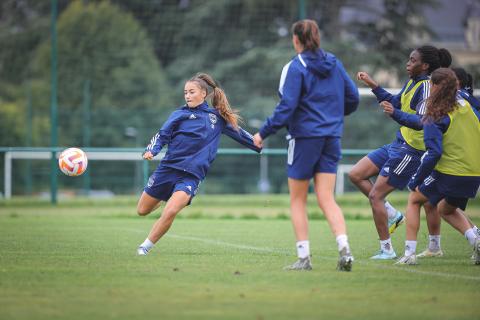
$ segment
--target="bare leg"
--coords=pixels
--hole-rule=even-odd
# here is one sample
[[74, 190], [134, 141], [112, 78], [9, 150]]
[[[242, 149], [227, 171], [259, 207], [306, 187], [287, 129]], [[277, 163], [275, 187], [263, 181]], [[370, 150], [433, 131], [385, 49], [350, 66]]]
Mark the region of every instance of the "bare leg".
[[464, 215], [468, 222], [471, 228], [472, 226], [472, 229], [475, 225], [474, 224], [465, 212], [458, 208], [457, 207], [457, 211], [462, 214]]
[[293, 264], [285, 267], [284, 270], [311, 270], [312, 268], [310, 257], [310, 253], [308, 237], [308, 218], [306, 208], [308, 189], [310, 180], [303, 180], [288, 178], [288, 182], [290, 195], [290, 201], [291, 219], [297, 243], [296, 242], [297, 255], [299, 259]]
[[151, 196], [144, 192], [143, 192], [141, 196], [137, 205], [137, 211], [138, 215], [143, 216], [147, 215], [156, 209], [161, 205], [161, 200], [158, 199]]
[[463, 235], [464, 235], [467, 230], [471, 228], [469, 222], [463, 214], [455, 207], [449, 204], [443, 199], [438, 203], [437, 208], [439, 212], [443, 219]]
[[335, 184], [336, 174], [328, 173], [317, 173], [314, 178], [315, 186], [315, 191], [317, 198], [318, 204], [321, 209], [324, 213], [331, 229], [332, 233], [336, 236], [346, 234], [346, 227], [343, 214], [341, 209], [336, 202], [334, 198], [334, 190]]
[[308, 240], [308, 218], [306, 210], [307, 197], [309, 184], [309, 180], [300, 180], [296, 179], [288, 178], [288, 182], [290, 194], [290, 202], [291, 218], [297, 242], [298, 241]]
[[[406, 212], [406, 240], [412, 241], [416, 241], [420, 225], [420, 209], [421, 205], [426, 203], [428, 200], [423, 194], [417, 191], [412, 191], [409, 195], [407, 207]], [[431, 208], [435, 208], [434, 207], [430, 205]]]
[[441, 227], [441, 217], [437, 210], [436, 206], [431, 205], [430, 203], [426, 202], [424, 205], [424, 207], [426, 215], [427, 226], [429, 231], [429, 235], [440, 235]]
[[156, 221], [151, 230], [148, 236], [148, 238], [152, 243], [156, 243], [170, 228], [178, 212], [184, 208], [188, 203], [191, 197], [190, 195], [183, 191], [175, 191], [172, 195], [166, 204], [163, 210], [160, 218]]
[[369, 198], [372, 209], [373, 216], [377, 230], [380, 240], [386, 240], [390, 238], [388, 227], [388, 216], [387, 211], [385, 207], [385, 197], [395, 189], [395, 188], [387, 183], [388, 178], [383, 176], [378, 176], [378, 177], [372, 189], [369, 194]]
[[373, 184], [370, 180], [371, 177], [378, 175], [380, 169], [366, 156], [360, 160], [356, 163], [349, 173], [349, 177], [351, 181], [367, 198], [373, 186]]
[[331, 231], [335, 235], [339, 252], [339, 259], [337, 263], [337, 270], [342, 271], [352, 271], [353, 256], [351, 255], [346, 233], [346, 226], [343, 214], [341, 209], [336, 202], [334, 196], [334, 190], [336, 177], [336, 173], [316, 173], [314, 178], [315, 192], [317, 197], [317, 201], [319, 206], [323, 212], [329, 224]]

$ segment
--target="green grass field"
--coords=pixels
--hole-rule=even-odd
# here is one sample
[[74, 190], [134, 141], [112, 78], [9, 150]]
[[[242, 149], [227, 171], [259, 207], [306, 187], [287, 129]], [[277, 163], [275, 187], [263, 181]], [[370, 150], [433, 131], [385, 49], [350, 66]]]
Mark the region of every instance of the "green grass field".
[[[143, 218], [135, 216], [135, 198], [117, 198], [105, 201], [79, 200], [63, 200], [55, 207], [34, 199], [18, 199], [0, 202], [0, 319], [311, 319], [478, 319], [480, 297], [480, 266], [474, 266], [470, 260], [471, 250], [464, 238], [445, 223], [442, 229], [442, 245], [446, 255], [442, 258], [422, 260], [418, 266], [402, 267], [394, 266], [391, 261], [377, 262], [368, 259], [378, 248], [377, 237], [366, 199], [356, 194], [338, 199], [346, 214], [350, 240], [356, 260], [351, 274], [335, 271], [337, 255], [335, 241], [312, 198], [309, 203], [311, 216], [310, 231], [314, 270], [310, 272], [286, 272], [281, 268], [295, 260], [294, 237], [288, 215], [288, 196], [199, 196], [190, 207], [181, 214], [170, 231], [146, 257], [135, 257], [135, 249], [145, 238], [158, 213]], [[403, 253], [404, 229], [403, 225], [392, 237], [397, 254]], [[427, 235], [424, 219], [419, 237], [419, 251], [425, 247]], [[479, 224], [480, 203], [472, 202], [469, 212]], [[391, 200], [404, 209], [406, 196], [400, 193]]]

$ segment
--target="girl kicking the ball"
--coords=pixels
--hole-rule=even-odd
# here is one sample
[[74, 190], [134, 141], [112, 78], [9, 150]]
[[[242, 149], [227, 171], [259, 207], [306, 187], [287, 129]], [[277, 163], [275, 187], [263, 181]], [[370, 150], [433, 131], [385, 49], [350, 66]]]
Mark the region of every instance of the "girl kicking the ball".
[[[186, 104], [173, 112], [156, 135], [152, 139], [143, 155], [143, 159], [152, 160], [164, 146], [168, 144], [168, 150], [157, 168], [151, 176], [138, 202], [137, 211], [139, 215], [144, 216], [149, 214], [159, 206], [161, 201], [167, 201], [160, 218], [155, 222], [147, 238], [137, 249], [137, 255], [146, 255], [160, 238], [168, 231], [178, 213], [192, 201], [211, 164], [216, 156], [221, 134], [224, 133], [241, 144], [259, 153], [262, 149], [254, 145], [252, 135], [242, 129], [238, 125], [240, 118], [236, 111], [232, 110], [224, 92], [208, 74], [198, 74], [185, 83], [184, 94]], [[211, 96], [212, 108], [205, 100]]]

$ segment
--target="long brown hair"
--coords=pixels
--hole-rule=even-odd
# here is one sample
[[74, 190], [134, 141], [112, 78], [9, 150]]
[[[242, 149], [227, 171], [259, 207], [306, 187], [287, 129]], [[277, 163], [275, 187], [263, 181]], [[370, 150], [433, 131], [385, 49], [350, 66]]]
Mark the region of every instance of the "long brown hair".
[[237, 110], [232, 109], [226, 96], [225, 92], [219, 87], [214, 79], [209, 75], [205, 73], [199, 73], [187, 81], [197, 83], [200, 88], [206, 91], [207, 97], [211, 94], [211, 102], [214, 107], [218, 110], [220, 114], [231, 126], [237, 130], [239, 129], [239, 123], [241, 120]]
[[303, 45], [305, 50], [315, 51], [320, 48], [320, 33], [319, 28], [315, 20], [305, 19], [295, 22], [292, 26], [292, 34], [297, 36], [299, 41]]
[[437, 121], [458, 107], [456, 103], [457, 87], [457, 81], [455, 73], [450, 68], [441, 68], [434, 70], [431, 76], [431, 83], [437, 87], [432, 91], [426, 102], [426, 112], [423, 119], [424, 121]]

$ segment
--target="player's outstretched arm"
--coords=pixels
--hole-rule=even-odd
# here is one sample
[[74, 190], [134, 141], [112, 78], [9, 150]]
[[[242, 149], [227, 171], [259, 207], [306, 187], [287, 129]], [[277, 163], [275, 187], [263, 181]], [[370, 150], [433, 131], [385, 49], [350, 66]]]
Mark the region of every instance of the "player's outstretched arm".
[[153, 136], [149, 144], [145, 149], [144, 153], [142, 155], [144, 159], [150, 160], [158, 154], [164, 146], [169, 144], [172, 137], [174, 131], [178, 123], [182, 118], [182, 112], [173, 112], [167, 120], [163, 125], [161, 129]]
[[229, 124], [227, 124], [222, 132], [234, 140], [246, 147], [256, 152], [260, 153], [262, 149], [262, 148], [256, 145], [255, 145], [253, 137], [250, 133], [239, 127], [237, 131]]

